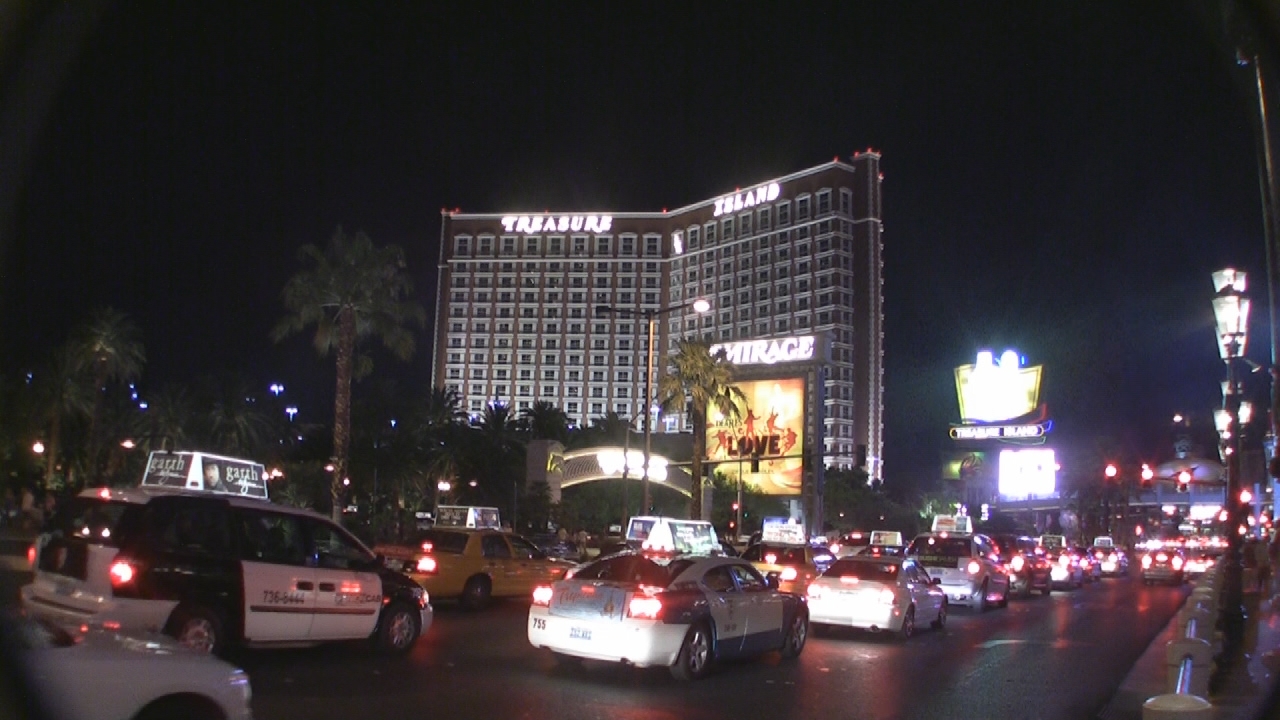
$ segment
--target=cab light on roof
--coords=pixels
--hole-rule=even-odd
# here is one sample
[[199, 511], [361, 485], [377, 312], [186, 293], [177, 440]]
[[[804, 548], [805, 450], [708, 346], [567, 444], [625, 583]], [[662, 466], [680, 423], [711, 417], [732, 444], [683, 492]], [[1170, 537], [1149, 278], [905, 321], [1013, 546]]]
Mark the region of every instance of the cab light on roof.
[[764, 559], [767, 564], [776, 564], [777, 560], [777, 555], [773, 553], [769, 553], [764, 556]]
[[111, 499], [111, 492], [109, 488], [102, 488], [98, 494], [100, 498], [105, 499]]

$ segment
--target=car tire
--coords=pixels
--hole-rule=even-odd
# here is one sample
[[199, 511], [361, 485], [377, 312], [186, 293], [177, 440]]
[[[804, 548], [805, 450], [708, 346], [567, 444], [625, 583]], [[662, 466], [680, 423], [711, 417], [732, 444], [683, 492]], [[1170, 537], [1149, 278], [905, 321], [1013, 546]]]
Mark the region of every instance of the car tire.
[[188, 695], [180, 697], [162, 697], [145, 706], [138, 714], [134, 716], [133, 720], [170, 720], [174, 718], [182, 718], [186, 720], [225, 720], [226, 716], [218, 706], [211, 701], [201, 697]]
[[1044, 586], [1041, 591], [1042, 595], [1047, 596], [1051, 595], [1052, 589], [1052, 583], [1051, 579], [1046, 579], [1046, 582]]
[[401, 602], [391, 604], [383, 611], [375, 633], [375, 645], [378, 650], [390, 654], [400, 654], [408, 652], [416, 642], [421, 632], [421, 622], [419, 613], [408, 604]]
[[802, 611], [798, 609], [795, 613], [788, 627], [780, 652], [783, 659], [792, 659], [798, 657], [803, 650], [807, 640], [809, 627], [807, 615]]
[[902, 624], [896, 635], [896, 639], [902, 642], [908, 641], [914, 633], [915, 627], [915, 610], [914, 606], [909, 606], [903, 618]]
[[675, 662], [669, 670], [676, 680], [687, 681], [703, 678], [709, 672], [713, 660], [711, 631], [706, 622], [698, 622], [691, 627], [686, 634]]
[[492, 586], [489, 577], [482, 575], [477, 575], [469, 578], [464, 587], [461, 598], [461, 603], [465, 609], [478, 610], [485, 608], [489, 603], [491, 599]]
[[220, 613], [209, 608], [201, 606], [179, 605], [173, 612], [167, 625], [167, 633], [181, 644], [195, 651], [219, 656], [227, 647], [226, 624]]
[[931, 627], [935, 630], [944, 630], [946, 626], [948, 609], [948, 603], [944, 600], [940, 607], [936, 618], [931, 623]]
[[979, 598], [975, 609], [977, 613], [985, 613], [988, 608], [987, 595], [988, 589], [988, 585], [986, 581], [984, 581], [979, 592]]

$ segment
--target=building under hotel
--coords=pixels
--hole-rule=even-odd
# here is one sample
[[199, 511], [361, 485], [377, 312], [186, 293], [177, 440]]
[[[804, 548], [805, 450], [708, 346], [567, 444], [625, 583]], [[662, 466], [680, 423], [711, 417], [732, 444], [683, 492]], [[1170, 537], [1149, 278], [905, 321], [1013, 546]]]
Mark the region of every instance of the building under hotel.
[[[656, 212], [593, 211], [470, 213], [443, 213], [432, 385], [457, 390], [473, 417], [497, 400], [520, 412], [542, 399], [562, 408], [573, 422], [585, 425], [611, 411], [643, 427], [648, 322], [619, 315], [597, 317], [596, 306], [658, 311], [705, 297], [713, 308], [702, 315], [689, 308], [662, 315], [657, 323], [655, 373], [662, 372], [678, 338], [698, 337], [711, 343], [824, 334], [831, 352], [820, 397], [824, 466], [846, 468], [865, 465], [872, 479], [882, 478], [883, 391], [882, 232], [880, 154], [867, 151], [668, 211]], [[653, 412], [654, 433], [687, 431], [687, 417]]]

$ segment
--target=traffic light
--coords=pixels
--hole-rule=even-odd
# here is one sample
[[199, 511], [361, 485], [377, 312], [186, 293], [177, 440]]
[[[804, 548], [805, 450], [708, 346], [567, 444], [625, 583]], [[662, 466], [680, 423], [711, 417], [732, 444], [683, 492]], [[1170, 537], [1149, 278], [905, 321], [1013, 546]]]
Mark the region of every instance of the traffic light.
[[1104, 474], [1107, 479], [1112, 479], [1116, 478], [1118, 474], [1118, 470], [1117, 466], [1113, 463], [1108, 463], [1104, 469]]
[[1251, 490], [1244, 488], [1240, 490], [1239, 498], [1241, 505], [1248, 505], [1252, 502], [1253, 496]]
[[732, 510], [736, 512], [739, 508], [739, 503], [735, 502], [733, 502], [731, 508], [732, 506]]
[[1177, 492], [1188, 492], [1192, 478], [1192, 474], [1187, 470], [1182, 470], [1177, 477]]
[[1150, 489], [1154, 483], [1154, 471], [1149, 465], [1144, 463], [1142, 466], [1141, 475], [1141, 486], [1145, 489]]

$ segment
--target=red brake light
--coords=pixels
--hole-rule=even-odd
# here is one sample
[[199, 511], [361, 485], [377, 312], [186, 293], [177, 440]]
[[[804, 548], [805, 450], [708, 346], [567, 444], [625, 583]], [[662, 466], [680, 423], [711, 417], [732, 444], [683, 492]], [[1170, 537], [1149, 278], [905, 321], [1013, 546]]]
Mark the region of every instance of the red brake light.
[[34, 569], [35, 567], [37, 556], [37, 550], [34, 544], [28, 547], [27, 554], [27, 559], [30, 566]]
[[1175, 570], [1181, 569], [1183, 565], [1183, 558], [1179, 556], [1174, 556], [1172, 559], [1172, 565]]
[[795, 567], [786, 567], [781, 570], [780, 579], [784, 581], [793, 581], [799, 576]]
[[434, 558], [427, 556], [423, 556], [418, 559], [416, 566], [417, 571], [421, 573], [435, 573], [438, 567], [437, 562]]
[[1169, 560], [1169, 556], [1165, 553], [1162, 552], [1156, 555], [1156, 560], [1161, 562], [1165, 562]]
[[967, 566], [967, 572], [972, 575], [976, 575], [980, 572], [981, 568], [980, 564], [976, 560], [971, 560]]
[[893, 605], [896, 601], [896, 594], [892, 589], [886, 588], [880, 591], [878, 599], [881, 604], [888, 605]]
[[553, 595], [553, 589], [549, 586], [536, 586], [532, 592], [532, 601], [534, 605], [544, 606], [548, 607]]
[[424, 541], [421, 545], [421, 550], [424, 552], [431, 552], [433, 549], [433, 543], [429, 541]]
[[1095, 557], [1098, 559], [1102, 559], [1104, 554], [1100, 551], [1096, 551], [1098, 552], [1095, 552]]
[[1143, 555], [1141, 562], [1143, 568], [1150, 568], [1152, 564], [1152, 557], [1149, 555]]
[[109, 567], [109, 573], [111, 584], [115, 587], [122, 586], [130, 583], [135, 578], [135, 569], [132, 564], [124, 560], [117, 560]]
[[632, 597], [628, 606], [628, 617], [646, 619], [657, 619], [662, 609], [662, 603], [658, 597], [640, 595]]
[[1020, 555], [1013, 557], [1011, 564], [1012, 569], [1016, 572], [1020, 572], [1025, 565], [1025, 559]]

